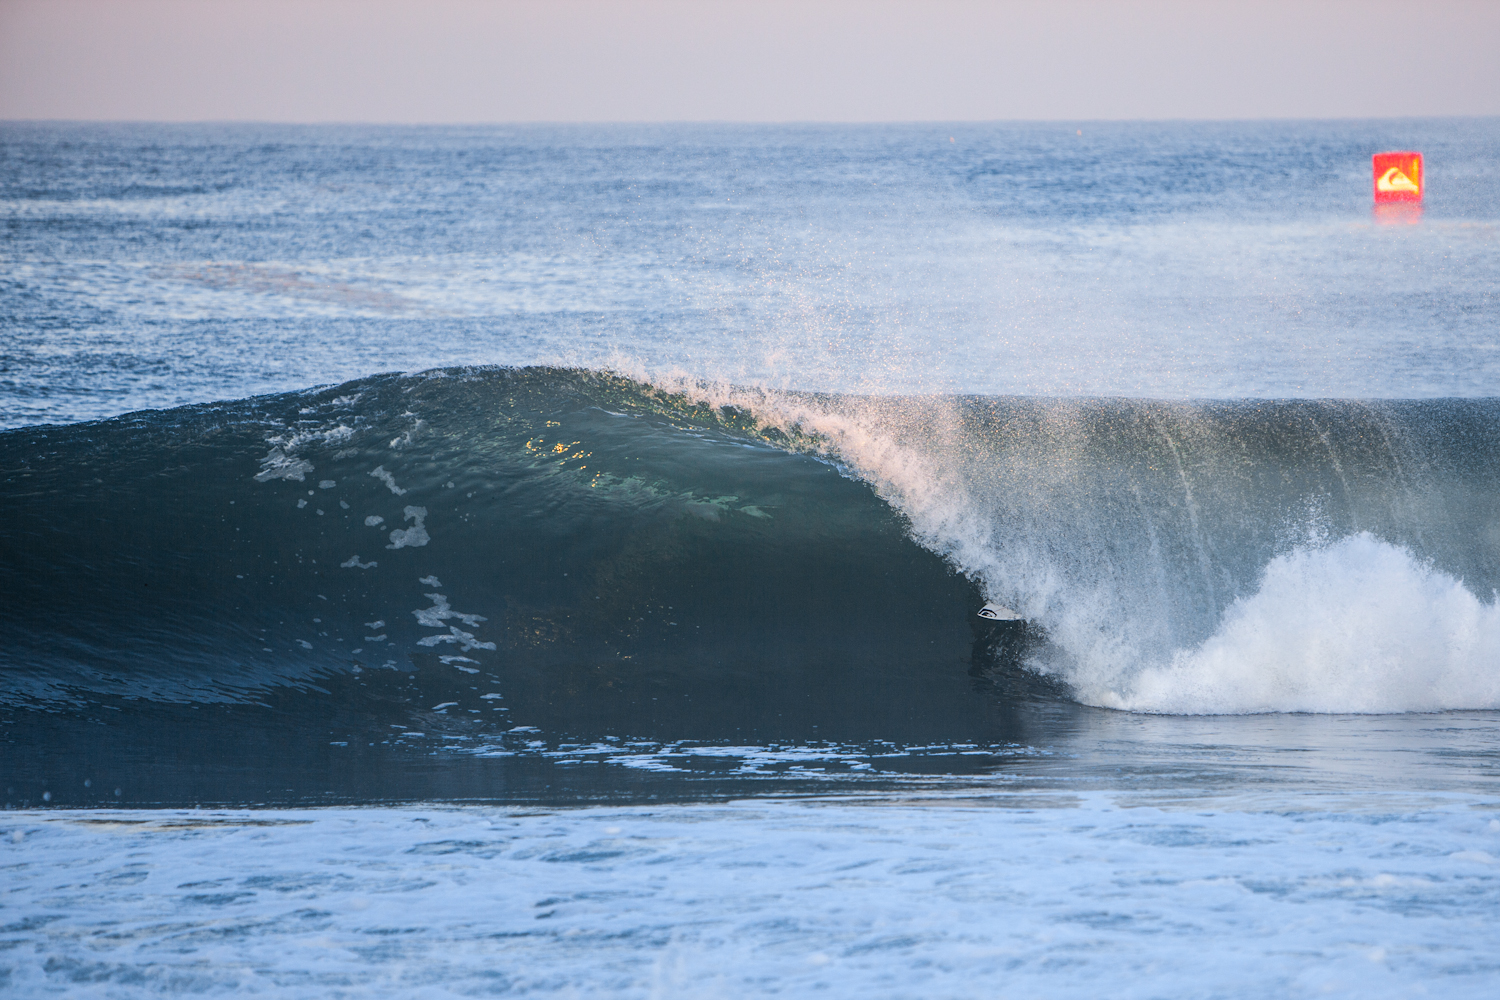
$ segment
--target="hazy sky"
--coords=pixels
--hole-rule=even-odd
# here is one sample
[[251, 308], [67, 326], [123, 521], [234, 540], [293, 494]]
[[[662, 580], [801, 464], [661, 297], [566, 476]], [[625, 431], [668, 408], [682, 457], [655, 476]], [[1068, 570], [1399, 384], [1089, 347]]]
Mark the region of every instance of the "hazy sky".
[[888, 121], [933, 120], [1315, 117], [1500, 114], [1500, 1], [1425, 0], [1341, 2], [1072, 0], [1068, 2], [621, 0], [0, 0], [0, 118], [433, 122], [749, 120]]

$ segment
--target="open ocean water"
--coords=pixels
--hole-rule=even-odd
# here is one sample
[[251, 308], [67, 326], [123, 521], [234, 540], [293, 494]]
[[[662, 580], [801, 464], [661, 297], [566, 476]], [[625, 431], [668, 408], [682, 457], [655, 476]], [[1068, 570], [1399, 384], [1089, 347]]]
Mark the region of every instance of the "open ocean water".
[[[1494, 996], [1500, 971], [1500, 119], [1371, 122], [850, 126], [408, 127], [0, 123], [0, 992], [14, 996], [1115, 997]], [[1428, 198], [1419, 212], [1373, 212], [1369, 155], [1406, 147], [1426, 153]], [[979, 619], [986, 600], [1015, 609], [1018, 623]]]

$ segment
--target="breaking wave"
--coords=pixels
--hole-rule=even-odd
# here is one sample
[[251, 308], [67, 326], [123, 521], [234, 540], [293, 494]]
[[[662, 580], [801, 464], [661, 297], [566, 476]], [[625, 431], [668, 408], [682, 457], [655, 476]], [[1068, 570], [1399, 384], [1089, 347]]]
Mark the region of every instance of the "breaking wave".
[[[975, 677], [1018, 668], [1087, 704], [1154, 713], [1389, 712], [1500, 707], [1500, 404], [1493, 400], [1164, 402], [1114, 399], [817, 395], [564, 369], [455, 369], [410, 376], [382, 375], [331, 388], [0, 434], [6, 528], [0, 538], [0, 575], [16, 600], [0, 611], [7, 705], [58, 710], [100, 705], [265, 703], [288, 695], [325, 703], [400, 703], [509, 729], [690, 735], [939, 732], [957, 716], [982, 712]], [[984, 627], [974, 616], [985, 599], [1017, 609], [1026, 629]]]
[[1300, 547], [1271, 560], [1255, 593], [1236, 600], [1225, 612], [1219, 630], [1196, 649], [1175, 652], [1168, 664], [1146, 667], [1121, 687], [1080, 683], [1081, 696], [1093, 703], [1128, 709], [1176, 713], [1236, 713], [1281, 711], [1374, 713], [1500, 707], [1500, 607], [1479, 601], [1457, 578], [1422, 563], [1409, 551], [1362, 532], [1330, 544]]

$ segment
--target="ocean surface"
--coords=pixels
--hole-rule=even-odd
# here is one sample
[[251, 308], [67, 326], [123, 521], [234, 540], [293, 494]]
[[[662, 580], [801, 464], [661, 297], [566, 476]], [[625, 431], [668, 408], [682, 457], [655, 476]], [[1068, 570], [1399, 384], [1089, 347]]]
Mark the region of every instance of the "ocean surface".
[[[852, 126], [406, 127], [0, 123], [0, 897], [0, 988], [10, 995], [1127, 997], [1487, 996], [1500, 984], [1500, 337], [1500, 119], [1327, 122]], [[1426, 154], [1426, 204], [1378, 213], [1371, 204], [1370, 154], [1388, 148]], [[1015, 610], [1018, 622], [980, 619], [986, 601]]]

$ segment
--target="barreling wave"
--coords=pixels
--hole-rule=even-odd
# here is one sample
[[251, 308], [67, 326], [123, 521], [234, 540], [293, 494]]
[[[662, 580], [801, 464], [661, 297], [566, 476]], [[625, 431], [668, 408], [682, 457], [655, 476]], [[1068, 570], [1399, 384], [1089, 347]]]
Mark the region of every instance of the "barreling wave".
[[[972, 711], [972, 678], [1002, 646], [1086, 704], [1155, 712], [1375, 712], [1500, 707], [1500, 404], [1493, 400], [1206, 402], [812, 395], [563, 369], [462, 369], [367, 378], [338, 387], [0, 434], [5, 522], [0, 538], [4, 697], [10, 706], [261, 703], [295, 692], [333, 704], [358, 696], [569, 732], [764, 731], [835, 736], [842, 721], [864, 732]], [[1012, 606], [1032, 623], [1026, 639], [980, 631], [973, 614], [986, 598]]]
[[914, 537], [1045, 631], [1048, 642], [1029, 657], [1030, 669], [1059, 679], [1083, 703], [1131, 710], [1188, 714], [1267, 712], [1395, 712], [1500, 707], [1500, 448], [1500, 400], [1265, 400], [1186, 402], [973, 397], [920, 398], [794, 397], [722, 388], [703, 397], [747, 410], [790, 440], [808, 440], [853, 470], [907, 517]]

